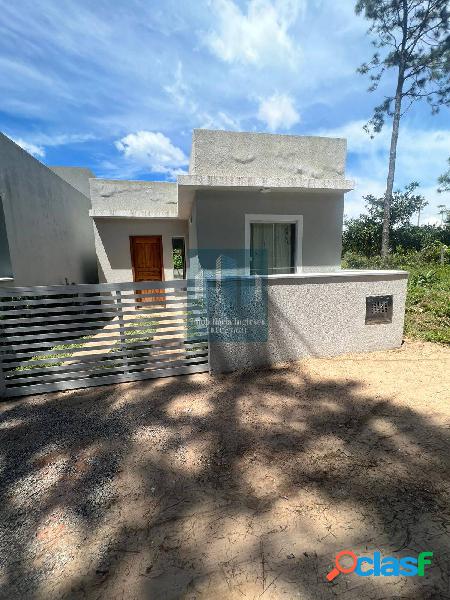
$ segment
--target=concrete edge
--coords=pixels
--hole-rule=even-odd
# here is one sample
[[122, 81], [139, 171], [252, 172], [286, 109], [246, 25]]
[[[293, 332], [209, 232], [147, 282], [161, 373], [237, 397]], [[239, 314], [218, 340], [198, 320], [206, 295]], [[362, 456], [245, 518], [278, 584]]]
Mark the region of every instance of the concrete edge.
[[408, 279], [409, 272], [400, 270], [383, 270], [349, 271], [344, 270], [333, 272], [308, 272], [292, 274], [259, 276], [257, 275], [226, 275], [222, 278], [224, 282], [238, 280], [259, 278], [265, 280], [270, 285], [300, 285], [310, 283], [328, 283], [354, 281], [380, 281]]
[[355, 186], [354, 180], [336, 179], [309, 179], [290, 177], [283, 178], [261, 177], [229, 176], [207, 175], [179, 175], [177, 179], [179, 186], [194, 187], [198, 187], [253, 188], [272, 188], [281, 189], [285, 188], [295, 190], [312, 190], [346, 192], [353, 190]]
[[93, 218], [129, 218], [134, 219], [138, 218], [155, 219], [162, 220], [160, 219], [179, 220], [185, 221], [186, 219], [179, 218], [178, 213], [174, 214], [156, 214], [150, 211], [126, 211], [122, 210], [117, 211], [111, 210], [107, 211], [89, 210], [89, 216]]

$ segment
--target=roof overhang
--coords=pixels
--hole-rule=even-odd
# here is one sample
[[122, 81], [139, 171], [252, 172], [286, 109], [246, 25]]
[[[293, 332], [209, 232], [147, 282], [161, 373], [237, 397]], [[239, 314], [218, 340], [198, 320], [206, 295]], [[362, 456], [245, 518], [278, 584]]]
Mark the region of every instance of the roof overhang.
[[178, 210], [179, 218], [188, 219], [190, 215], [195, 191], [205, 189], [213, 189], [243, 191], [247, 190], [252, 191], [256, 190], [267, 193], [271, 191], [278, 191], [297, 192], [301, 191], [337, 193], [343, 193], [353, 190], [355, 186], [354, 181], [341, 179], [310, 179], [294, 177], [287, 178], [227, 176], [195, 175], [179, 175], [178, 180]]
[[335, 179], [310, 179], [294, 177], [288, 178], [199, 175], [179, 175], [178, 180], [178, 212], [175, 206], [170, 210], [148, 211], [140, 209], [130, 210], [120, 208], [116, 209], [92, 209], [88, 212], [92, 218], [161, 219], [177, 220], [176, 219], [186, 220], [190, 218], [192, 206], [196, 191], [209, 189], [243, 191], [259, 191], [264, 194], [273, 191], [296, 192], [321, 192], [341, 194], [354, 189], [354, 184], [353, 180]]

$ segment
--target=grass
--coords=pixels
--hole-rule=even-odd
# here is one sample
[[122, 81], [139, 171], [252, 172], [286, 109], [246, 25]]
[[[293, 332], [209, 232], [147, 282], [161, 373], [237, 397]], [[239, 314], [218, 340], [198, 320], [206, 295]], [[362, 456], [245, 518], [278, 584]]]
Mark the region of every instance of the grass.
[[[38, 354], [30, 357], [28, 361], [14, 369], [16, 371], [27, 371], [33, 369], [41, 369], [45, 367], [53, 367], [62, 365], [64, 361], [58, 361], [49, 363], [45, 363], [45, 359], [53, 359], [66, 358], [72, 356], [75, 350], [83, 347], [84, 343], [75, 343], [71, 344], [61, 344], [53, 346], [50, 351], [56, 351], [56, 354], [50, 354], [43, 356]], [[68, 352], [58, 352], [61, 350], [67, 350], [72, 350]], [[37, 364], [32, 364], [34, 360]]]
[[[405, 255], [399, 254], [392, 254], [389, 259], [388, 268], [405, 270], [409, 272], [407, 291], [405, 319], [405, 335], [411, 338], [446, 344], [450, 344], [450, 264], [442, 265], [435, 262], [421, 262], [419, 253], [410, 253]], [[367, 258], [353, 253], [347, 253], [343, 260], [342, 268], [383, 268], [379, 257]]]
[[409, 337], [429, 341], [450, 344], [450, 265], [442, 266], [426, 265], [422, 267], [413, 267], [409, 268], [410, 277], [408, 283], [408, 290], [406, 303], [405, 334]]
[[[135, 342], [148, 341], [152, 339], [157, 327], [156, 323], [150, 318], [143, 317], [139, 319], [133, 320], [133, 329], [127, 324], [123, 334], [123, 340], [126, 345]], [[123, 341], [115, 342], [114, 346], [123, 346]], [[142, 337], [144, 333], [149, 335], [148, 336]], [[117, 348], [113, 349], [117, 351]]]
[[[83, 336], [80, 341], [68, 344], [57, 344], [50, 349], [50, 353], [43, 355], [39, 353], [32, 356], [21, 365], [15, 368], [14, 371], [27, 371], [49, 367], [54, 367], [63, 365], [65, 361], [61, 360], [46, 362], [50, 359], [61, 359], [70, 358], [74, 354], [76, 350], [82, 349], [85, 345], [87, 340], [91, 340], [93, 336]], [[113, 343], [112, 347], [108, 352], [113, 352], [124, 349], [130, 344], [137, 342], [151, 340], [156, 329], [155, 323], [149, 318], [142, 318], [133, 322], [133, 328], [126, 328], [124, 334], [124, 339]], [[96, 368], [108, 368], [116, 365], [98, 365], [97, 363]], [[144, 334], [149, 335], [141, 338]]]

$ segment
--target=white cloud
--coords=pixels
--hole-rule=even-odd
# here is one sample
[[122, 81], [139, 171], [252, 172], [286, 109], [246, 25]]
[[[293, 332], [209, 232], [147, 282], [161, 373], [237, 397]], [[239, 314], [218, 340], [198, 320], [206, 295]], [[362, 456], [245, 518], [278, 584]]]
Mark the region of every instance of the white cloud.
[[211, 129], [233, 130], [238, 131], [241, 127], [240, 120], [232, 117], [223, 111], [219, 111], [218, 113], [212, 115], [208, 113], [203, 113], [199, 115], [200, 121], [200, 128]]
[[181, 149], [173, 145], [170, 139], [160, 132], [142, 131], [130, 134], [115, 142], [116, 147], [129, 161], [133, 163], [139, 168], [145, 169], [149, 172], [164, 173], [172, 177], [183, 172], [188, 163], [188, 159]]
[[11, 138], [15, 143], [27, 152], [37, 158], [45, 158], [45, 151], [44, 147], [26, 141], [21, 138]]
[[447, 194], [441, 194], [437, 192], [437, 185], [419, 188], [419, 193], [425, 197], [429, 204], [424, 208], [420, 220], [421, 224], [441, 224], [441, 217], [439, 214], [438, 206], [442, 204], [449, 206], [450, 204]]
[[178, 60], [176, 69], [173, 77], [173, 81], [168, 85], [164, 86], [164, 89], [168, 95], [172, 98], [177, 106], [181, 109], [185, 109], [189, 112], [196, 112], [198, 108], [197, 104], [191, 99], [191, 92], [189, 87], [184, 78], [182, 61]]
[[260, 101], [258, 113], [258, 119], [266, 124], [269, 130], [274, 131], [278, 129], [282, 129], [287, 130], [300, 121], [300, 116], [295, 108], [293, 99], [289, 95], [276, 93], [269, 97]]
[[33, 143], [45, 146], [46, 147], [54, 147], [75, 144], [82, 143], [96, 138], [93, 134], [77, 134], [79, 133], [69, 134], [62, 134], [41, 134], [32, 136]]
[[[450, 151], [450, 129], [421, 129], [405, 124], [400, 130], [397, 152], [395, 186], [400, 187], [412, 181], [417, 181], [423, 186], [430, 190], [437, 187], [437, 178], [445, 169], [446, 160]], [[340, 127], [316, 132], [316, 134], [334, 137], [343, 137], [347, 139], [347, 150], [358, 161], [358, 172], [363, 173], [367, 180], [381, 180], [385, 186], [388, 164], [388, 155], [390, 140], [390, 128], [386, 127], [372, 139], [363, 130], [364, 120], [350, 122]]]
[[194, 99], [192, 90], [184, 78], [182, 61], [178, 60], [172, 84], [165, 85], [164, 89], [177, 106], [184, 114], [189, 116], [192, 123], [196, 127], [211, 129], [238, 130], [240, 127], [239, 119], [233, 118], [223, 110], [211, 113], [206, 110], [201, 109], [198, 102]]
[[[394, 189], [401, 189], [405, 185], [416, 180], [420, 185], [418, 192], [425, 197], [429, 204], [424, 208], [421, 223], [438, 223], [437, 206], [445, 200], [437, 191], [437, 178], [445, 169], [445, 162], [450, 150], [450, 130], [442, 129], [419, 129], [406, 124], [401, 127], [397, 151], [396, 172]], [[350, 217], [355, 217], [364, 211], [363, 196], [369, 194], [381, 197], [385, 190], [388, 165], [388, 155], [390, 140], [390, 128], [386, 127], [371, 140], [363, 128], [364, 120], [349, 122], [337, 128], [318, 131], [318, 135], [346, 138], [352, 166], [349, 176], [357, 181], [355, 190], [347, 194], [345, 201], [345, 214]]]
[[293, 40], [289, 35], [289, 30], [296, 21], [300, 11], [304, 6], [303, 0], [250, 0], [246, 14], [233, 0], [213, 0], [211, 4], [213, 9], [217, 16], [217, 26], [206, 35], [204, 41], [211, 51], [224, 62], [257, 65], [269, 64], [279, 61], [292, 64], [298, 54], [298, 50]]
[[365, 212], [365, 202], [363, 199], [364, 196], [371, 194], [377, 197], [381, 197], [384, 193], [385, 189], [385, 183], [380, 178], [380, 180], [363, 177], [358, 177], [356, 174], [348, 173], [348, 178], [356, 181], [356, 189], [346, 194], [345, 195], [345, 200], [344, 213], [347, 218], [355, 218]]
[[78, 143], [82, 143], [95, 137], [91, 134], [57, 134], [53, 135], [43, 134], [34, 134], [27, 141], [20, 137], [9, 136], [14, 142], [26, 151], [37, 158], [43, 159], [46, 155], [46, 147], [56, 147]]
[[[429, 159], [430, 154], [444, 165], [446, 157], [450, 151], [450, 130], [417, 129], [405, 124], [400, 130], [397, 154], [400, 161], [412, 171], [416, 170], [418, 161], [423, 165], [425, 161]], [[373, 139], [362, 129], [367, 121], [361, 120], [349, 122], [342, 126], [335, 128], [320, 131], [316, 134], [334, 137], [343, 137], [347, 139], [348, 151], [358, 154], [367, 155], [388, 150], [390, 141], [390, 130], [387, 125], [380, 133], [375, 135]]]
[[[356, 180], [356, 189], [350, 192], [345, 195], [345, 204], [344, 213], [346, 217], [353, 218], [357, 217], [361, 214], [366, 213], [364, 196], [371, 194], [377, 197], [382, 197], [385, 191], [386, 183], [384, 179], [374, 179], [356, 176], [351, 172], [348, 177]], [[436, 186], [421, 187], [417, 191], [425, 198], [428, 203], [421, 212], [420, 224], [441, 224], [441, 219], [438, 208], [438, 204], [446, 204], [445, 197], [437, 192]], [[417, 224], [417, 214], [412, 217], [412, 223]], [[395, 186], [396, 189], [402, 186]]]

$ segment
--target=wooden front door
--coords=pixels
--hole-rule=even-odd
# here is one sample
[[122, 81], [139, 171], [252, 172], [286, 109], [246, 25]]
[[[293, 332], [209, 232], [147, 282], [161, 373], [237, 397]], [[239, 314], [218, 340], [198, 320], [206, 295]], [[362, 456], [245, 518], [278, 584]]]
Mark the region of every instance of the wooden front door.
[[[131, 257], [134, 282], [145, 281], [163, 281], [163, 267], [162, 236], [130, 236], [130, 241]], [[143, 290], [137, 293], [145, 294], [146, 292], [154, 294], [162, 292], [160, 290]], [[142, 300], [153, 300], [150, 296], [149, 298], [142, 298]]]

